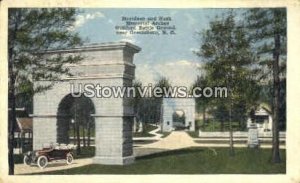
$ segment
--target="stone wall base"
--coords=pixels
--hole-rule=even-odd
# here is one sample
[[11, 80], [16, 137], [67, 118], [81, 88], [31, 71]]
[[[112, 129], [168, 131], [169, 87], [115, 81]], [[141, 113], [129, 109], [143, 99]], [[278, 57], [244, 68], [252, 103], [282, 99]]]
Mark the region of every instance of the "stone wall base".
[[93, 163], [96, 164], [113, 165], [126, 165], [134, 163], [135, 158], [134, 156], [120, 157], [107, 157], [99, 156], [95, 156], [93, 159]]

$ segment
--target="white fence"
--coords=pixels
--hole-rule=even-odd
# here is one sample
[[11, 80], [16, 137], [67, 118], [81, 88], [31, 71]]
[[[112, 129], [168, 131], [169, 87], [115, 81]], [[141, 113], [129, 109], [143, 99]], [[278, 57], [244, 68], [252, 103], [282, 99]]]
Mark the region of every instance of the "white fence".
[[[200, 130], [199, 131], [199, 137], [221, 137], [219, 138], [225, 137], [223, 138], [228, 137], [230, 136], [230, 132], [204, 132]], [[244, 131], [237, 131], [233, 132], [233, 137], [248, 137], [248, 132]], [[260, 132], [258, 133], [259, 137], [272, 137], [272, 132]], [[285, 138], [286, 136], [286, 132], [279, 132], [279, 136], [282, 138]]]

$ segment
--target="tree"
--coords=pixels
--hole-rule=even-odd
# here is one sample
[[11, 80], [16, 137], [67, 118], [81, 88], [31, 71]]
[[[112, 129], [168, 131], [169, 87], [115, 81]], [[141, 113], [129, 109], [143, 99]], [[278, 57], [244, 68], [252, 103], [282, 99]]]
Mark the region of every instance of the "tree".
[[[163, 88], [167, 88], [171, 87], [171, 85], [170, 81], [167, 77], [163, 76], [161, 76], [157, 81], [155, 85], [155, 87]], [[166, 96], [167, 94], [164, 90], [163, 92], [163, 96]]]
[[[209, 107], [209, 101], [211, 101], [207, 98], [203, 97], [201, 97], [195, 99], [196, 101], [197, 111], [202, 110], [203, 120], [204, 125], [206, 122], [206, 112], [208, 105]], [[208, 87], [208, 80], [205, 76], [201, 75], [203, 76], [198, 76], [192, 87], [193, 88], [200, 87], [202, 89], [206, 87]], [[198, 92], [197, 94], [199, 94]]]
[[[139, 94], [138, 88], [142, 88], [142, 83], [136, 79], [133, 83], [133, 86], [135, 89], [136, 96], [132, 99], [131, 104], [133, 106], [137, 124], [142, 122], [143, 130], [144, 131], [146, 126], [145, 123], [157, 123], [161, 118], [161, 110], [162, 100], [165, 95], [166, 97], [166, 91], [163, 90], [163, 86], [167, 88], [171, 86], [170, 83], [169, 79], [165, 77], [160, 77], [155, 84], [152, 89], [154, 90], [155, 86], [156, 87], [162, 88], [162, 97], [158, 98], [152, 97], [154, 96], [141, 97], [140, 92]], [[152, 93], [153, 95], [153, 90]]]
[[154, 106], [152, 109], [154, 109], [155, 119], [156, 119], [155, 122], [159, 122], [160, 124], [162, 119], [161, 114], [162, 116], [162, 110], [163, 98], [167, 96], [168, 95], [168, 91], [165, 90], [171, 89], [171, 83], [169, 79], [167, 77], [161, 76], [158, 80], [155, 85], [155, 87], [159, 87], [160, 88], [163, 90], [162, 95], [162, 97], [158, 98], [153, 98]]
[[202, 39], [200, 50], [196, 54], [205, 62], [204, 69], [206, 78], [207, 77], [209, 86], [226, 86], [228, 90], [228, 98], [214, 98], [211, 102], [215, 107], [217, 112], [216, 116], [221, 119], [222, 126], [224, 126], [224, 121], [229, 119], [230, 135], [230, 140], [231, 152], [233, 152], [233, 142], [231, 122], [233, 118], [233, 113], [237, 117], [245, 116], [246, 110], [239, 111], [233, 109], [237, 109], [241, 104], [245, 104], [245, 108], [250, 106], [255, 102], [256, 95], [258, 94], [257, 87], [255, 80], [256, 79], [252, 69], [255, 62], [255, 56], [252, 52], [251, 47], [246, 30], [242, 24], [236, 21], [233, 11], [230, 11], [220, 18], [216, 17], [216, 19], [210, 22], [209, 28], [200, 33], [199, 33]]
[[265, 81], [272, 81], [272, 94], [273, 98], [272, 103], [273, 123], [272, 144], [272, 162], [277, 163], [281, 162], [279, 151], [279, 132], [280, 108], [281, 104], [280, 97], [280, 93], [283, 88], [281, 87], [280, 82], [285, 78], [286, 56], [286, 39], [287, 41], [286, 32], [286, 28], [287, 24], [286, 19], [286, 8], [273, 8], [265, 9], [261, 8], [259, 9], [251, 9], [247, 12], [246, 17], [248, 21], [248, 27], [251, 34], [251, 38], [254, 43], [256, 47], [257, 53], [260, 57], [261, 70], [265, 71], [260, 77]]
[[[53, 49], [65, 49], [75, 47], [83, 43], [76, 32], [70, 31], [74, 24], [77, 10], [73, 9], [52, 8], [50, 9], [27, 9], [11, 8], [8, 13], [8, 53], [9, 89], [8, 93], [9, 101], [9, 108], [11, 109], [12, 121], [9, 121], [9, 175], [14, 174], [13, 148], [16, 114], [15, 110], [16, 104], [16, 95], [19, 93], [31, 93], [40, 92], [49, 89], [53, 86], [55, 80], [60, 80], [62, 75], [70, 75], [69, 69], [64, 65], [66, 64], [79, 62], [81, 59], [80, 55], [64, 55], [57, 53], [50, 56], [46, 52]], [[34, 82], [39, 80], [46, 80], [50, 82], [46, 85], [33, 85]]]
[[[86, 146], [85, 131], [88, 130], [88, 145], [89, 147], [90, 135], [90, 129], [89, 125], [91, 125], [93, 119], [90, 115], [95, 113], [95, 111], [94, 106], [91, 100], [85, 96], [81, 95], [80, 97], [72, 98], [74, 100], [71, 100], [71, 105], [67, 108], [70, 108], [68, 112], [70, 116], [74, 121], [76, 135], [77, 149], [77, 154], [81, 154], [81, 149], [80, 147], [81, 143], [81, 139], [82, 137], [84, 147]], [[80, 130], [82, 130], [82, 135], [81, 137]]]
[[[139, 90], [137, 89], [142, 87], [142, 83], [140, 81], [136, 80], [133, 81], [133, 86], [135, 89], [135, 96], [132, 98], [131, 103], [133, 107], [135, 117], [134, 121], [135, 119], [133, 126], [134, 124], [136, 128], [137, 126], [135, 125], [139, 124], [141, 116], [142, 116], [141, 112], [143, 112], [141, 106], [142, 101], [143, 99], [138, 91]], [[144, 124], [143, 127], [144, 129]], [[135, 127], [134, 129], [136, 129]]]

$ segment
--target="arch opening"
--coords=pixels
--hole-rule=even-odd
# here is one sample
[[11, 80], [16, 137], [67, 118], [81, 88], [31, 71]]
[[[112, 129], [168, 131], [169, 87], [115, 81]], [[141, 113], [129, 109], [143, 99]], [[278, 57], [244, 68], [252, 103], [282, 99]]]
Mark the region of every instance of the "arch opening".
[[186, 119], [185, 112], [182, 110], [175, 110], [177, 111], [173, 112], [172, 116], [173, 128], [176, 130], [180, 130], [185, 129], [185, 123]]
[[73, 97], [72, 94], [68, 94], [60, 101], [57, 112], [57, 124], [56, 122], [57, 130], [57, 143], [69, 144], [72, 143], [77, 145], [77, 152], [80, 153], [80, 146], [86, 147], [85, 146], [89, 147], [94, 144], [95, 128], [95, 120], [92, 114], [95, 114], [95, 109], [93, 101], [89, 98], [88, 98], [83, 95], [79, 97]]

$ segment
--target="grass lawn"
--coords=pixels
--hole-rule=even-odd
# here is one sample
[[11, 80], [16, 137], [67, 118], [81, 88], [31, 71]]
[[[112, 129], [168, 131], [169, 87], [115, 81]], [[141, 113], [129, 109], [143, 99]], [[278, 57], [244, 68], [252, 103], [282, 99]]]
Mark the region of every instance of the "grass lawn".
[[89, 146], [91, 147], [81, 147], [81, 153], [78, 155], [76, 152], [76, 150], [73, 151], [75, 155], [74, 155], [75, 157], [73, 158], [77, 159], [84, 158], [89, 158], [94, 157], [95, 153], [95, 147], [93, 146]]
[[42, 174], [271, 174], [286, 173], [286, 165], [285, 150], [281, 150], [282, 163], [278, 164], [272, 164], [270, 161], [271, 149], [259, 149], [235, 148], [235, 156], [231, 157], [229, 155], [229, 148], [198, 148], [190, 148], [173, 151], [165, 152], [137, 158], [134, 164], [124, 166], [110, 165], [102, 165], [94, 164], [81, 167], [64, 170], [48, 172]]
[[195, 131], [187, 131], [187, 135], [188, 134], [193, 138], [199, 138], [199, 131], [197, 130]]
[[137, 132], [133, 133], [133, 137], [151, 137], [155, 135], [149, 134], [149, 132], [156, 129], [157, 127], [146, 123], [145, 126], [145, 130], [142, 132], [141, 133]]
[[[204, 120], [197, 120], [195, 121], [197, 129], [197, 130], [200, 129], [201, 131], [210, 132], [221, 131], [221, 122], [217, 121], [216, 121], [213, 119], [208, 119], [208, 122], [204, 124], [203, 121]], [[238, 122], [233, 121], [232, 123], [232, 127], [234, 131], [244, 131], [240, 129], [239, 126]], [[225, 121], [227, 122], [224, 122], [224, 131], [229, 131], [229, 122]], [[246, 130], [245, 128], [244, 130]]]
[[160, 132], [162, 131], [158, 132], [158, 133], [162, 134], [162, 138], [164, 138], [171, 134], [171, 132]]
[[[69, 131], [68, 130], [69, 137], [73, 137], [74, 135], [74, 130], [71, 124]], [[91, 128], [90, 131], [90, 135], [91, 137], [95, 137], [95, 128]], [[80, 137], [83, 137], [83, 133], [82, 128], [81, 126], [79, 131]], [[85, 137], [87, 138], [88, 131], [86, 130], [88, 129], [83, 130], [85, 131]]]

